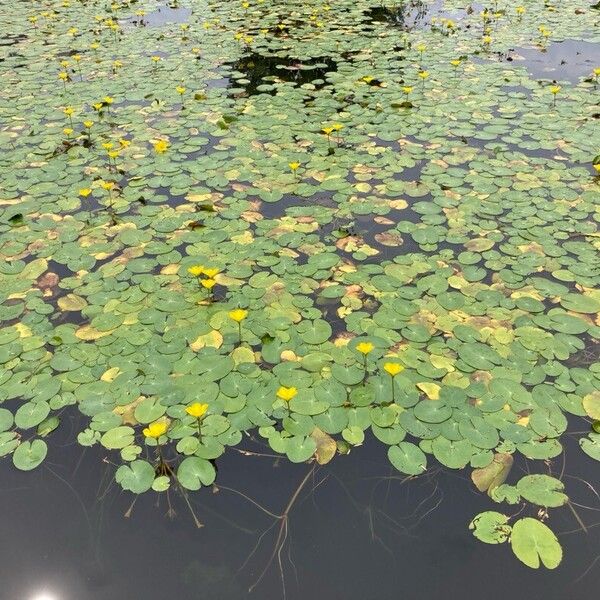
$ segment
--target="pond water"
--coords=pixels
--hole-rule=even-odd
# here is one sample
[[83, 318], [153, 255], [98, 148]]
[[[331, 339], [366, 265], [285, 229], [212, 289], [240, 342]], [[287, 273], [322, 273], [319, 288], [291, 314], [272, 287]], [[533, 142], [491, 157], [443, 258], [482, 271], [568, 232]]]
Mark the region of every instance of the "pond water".
[[5, 7], [0, 32], [0, 521], [5, 547], [0, 564], [1, 600], [88, 600], [177, 597], [210, 599], [327, 597], [354, 600], [451, 597], [581, 599], [593, 596], [599, 571], [597, 463], [600, 458], [600, 233], [600, 43], [598, 7], [585, 0], [518, 5], [502, 0], [489, 5], [458, 0], [383, 2], [372, 0], [309, 1], [297, 6], [284, 0], [210, 1], [48, 0]]
[[[434, 600], [467, 593], [497, 600], [510, 595], [521, 597], [528, 588], [536, 599], [588, 598], [596, 588], [593, 566], [598, 547], [593, 512], [587, 535], [566, 507], [552, 517], [567, 557], [559, 572], [537, 572], [518, 565], [500, 547], [476, 545], [466, 526], [481, 502], [462, 475], [437, 467], [426, 477], [407, 481], [390, 466], [380, 444], [372, 440], [344, 460], [314, 471], [290, 513], [287, 538], [282, 546], [281, 566], [277, 557], [251, 595], [247, 592], [267, 566], [276, 545], [280, 524], [239, 494], [280, 515], [310, 468], [263, 456], [244, 456], [233, 451], [220, 459], [218, 490], [191, 500], [194, 512], [204, 526], [197, 530], [189, 508], [176, 494], [171, 500], [172, 516], [165, 498], [140, 497], [126, 518], [131, 502], [113, 481], [113, 467], [103, 461], [107, 454], [73, 448], [69, 435], [64, 435], [42, 469], [34, 474], [22, 474], [2, 466], [3, 533], [10, 546], [0, 565], [4, 598], [30, 600], [45, 596], [58, 600], [107, 600], [121, 597], [158, 599], [170, 594], [182, 598], [233, 600], [250, 597], [281, 598], [295, 599], [311, 595], [358, 600], [366, 598], [389, 599], [416, 594]], [[572, 477], [588, 477], [595, 467], [572, 442], [565, 452]], [[571, 480], [575, 500], [588, 502], [595, 497], [582, 481]], [[269, 449], [248, 440], [243, 450], [268, 455]]]

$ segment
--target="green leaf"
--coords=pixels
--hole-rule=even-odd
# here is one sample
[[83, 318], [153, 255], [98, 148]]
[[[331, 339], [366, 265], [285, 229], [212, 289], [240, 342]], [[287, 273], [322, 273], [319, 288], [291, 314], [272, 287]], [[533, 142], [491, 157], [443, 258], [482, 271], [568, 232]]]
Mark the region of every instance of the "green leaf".
[[166, 411], [166, 407], [161, 404], [156, 398], [144, 398], [136, 407], [134, 413], [135, 418], [139, 423], [146, 424], [153, 422], [163, 416]]
[[364, 441], [365, 436], [363, 431], [360, 427], [356, 426], [350, 426], [352, 427], [345, 428], [342, 432], [342, 437], [350, 444], [356, 446], [361, 445]]
[[28, 471], [34, 469], [42, 463], [46, 456], [48, 451], [46, 443], [42, 440], [36, 438], [35, 440], [22, 442], [15, 450], [13, 454], [13, 463], [16, 468], [23, 471]]
[[420, 475], [426, 470], [427, 462], [427, 458], [421, 449], [417, 446], [409, 442], [400, 442], [397, 446], [391, 446], [388, 450], [388, 457], [393, 466], [401, 472], [410, 475]]
[[140, 494], [149, 490], [152, 486], [155, 476], [155, 471], [153, 466], [146, 461], [140, 460], [136, 460], [129, 464], [120, 466], [115, 475], [116, 480], [124, 490], [129, 491], [135, 494]]
[[579, 443], [582, 449], [587, 455], [596, 460], [600, 461], [600, 433], [593, 432], [586, 438], [582, 438]]
[[307, 461], [315, 454], [317, 447], [315, 440], [311, 437], [301, 436], [293, 436], [286, 439], [284, 444], [285, 452], [291, 462], [295, 463], [299, 463]]
[[479, 540], [489, 544], [498, 544], [503, 543], [507, 540], [511, 533], [511, 528], [508, 524], [508, 517], [501, 513], [494, 511], [487, 511], [479, 514], [473, 519], [469, 525], [469, 529], [473, 531], [473, 535]]
[[536, 474], [523, 477], [516, 485], [519, 494], [526, 500], [535, 504], [546, 507], [558, 507], [563, 505], [568, 501], [568, 497], [563, 493], [564, 489], [563, 483], [559, 480], [553, 477], [542, 474]]
[[207, 486], [211, 485], [215, 480], [216, 476], [216, 472], [212, 463], [205, 459], [194, 456], [191, 456], [184, 459], [181, 463], [177, 471], [177, 476], [178, 480], [183, 487], [189, 490], [194, 491], [199, 490], [202, 485]]
[[110, 450], [119, 450], [134, 443], [134, 428], [127, 426], [119, 426], [109, 430], [103, 434], [100, 440], [101, 444], [106, 448]]
[[549, 569], [554, 569], [559, 565], [562, 559], [562, 547], [551, 529], [537, 519], [526, 517], [517, 521], [512, 528], [511, 541], [512, 550], [519, 560], [528, 566], [535, 569], [539, 568], [540, 562]]
[[31, 401], [19, 407], [15, 414], [15, 423], [18, 428], [23, 429], [29, 429], [37, 426], [48, 416], [50, 409], [48, 402], [44, 401], [37, 402]]

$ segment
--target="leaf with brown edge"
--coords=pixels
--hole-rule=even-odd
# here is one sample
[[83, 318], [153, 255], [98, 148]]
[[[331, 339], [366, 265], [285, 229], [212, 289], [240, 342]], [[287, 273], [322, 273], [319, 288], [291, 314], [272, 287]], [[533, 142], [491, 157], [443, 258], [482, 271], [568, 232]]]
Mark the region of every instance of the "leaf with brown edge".
[[326, 464], [332, 460], [337, 450], [337, 445], [334, 439], [316, 426], [310, 435], [315, 442], [317, 447], [315, 454], [318, 464], [322, 465]]
[[514, 460], [512, 455], [507, 453], [496, 453], [491, 463], [485, 467], [472, 470], [471, 478], [477, 489], [481, 492], [487, 492], [489, 496], [493, 490], [505, 481], [512, 467]]

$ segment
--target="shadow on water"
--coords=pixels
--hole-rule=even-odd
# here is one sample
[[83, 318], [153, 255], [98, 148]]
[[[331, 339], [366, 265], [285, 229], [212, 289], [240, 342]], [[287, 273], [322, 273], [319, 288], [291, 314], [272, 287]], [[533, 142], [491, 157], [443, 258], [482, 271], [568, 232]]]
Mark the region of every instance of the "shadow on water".
[[[371, 438], [348, 456], [338, 456], [327, 466], [296, 465], [272, 454], [269, 448], [250, 438], [218, 459], [219, 475], [215, 487], [188, 494], [189, 507], [181, 493], [172, 488], [168, 495], [149, 493], [138, 498], [122, 492], [113, 480], [118, 457], [98, 448], [82, 449], [71, 441], [81, 427], [78, 418], [65, 413], [44, 467], [33, 473], [18, 473], [5, 462], [0, 462], [0, 502], [3, 509], [3, 536], [6, 550], [0, 563], [4, 600], [34, 600], [43, 596], [60, 600], [102, 600], [179, 598], [183, 600], [236, 600], [244, 598], [283, 599], [292, 600], [309, 597], [354, 600], [397, 600], [400, 596], [433, 600], [459, 596], [469, 589], [470, 596], [488, 599], [523, 598], [524, 589], [536, 589], [531, 598], [583, 600], [592, 596], [595, 586], [594, 574], [584, 575], [598, 550], [590, 510], [576, 509], [589, 527], [587, 535], [577, 531], [580, 526], [568, 508], [552, 511], [552, 527], [559, 532], [566, 553], [560, 570], [539, 572], [520, 566], [506, 546], [483, 545], [472, 537], [466, 525], [478, 511], [495, 508], [494, 504], [470, 485], [467, 473], [450, 472], [434, 464], [424, 476], [407, 479], [389, 466], [384, 445]], [[576, 480], [594, 467], [579, 450], [574, 438], [566, 439], [566, 453], [574, 501], [588, 505], [595, 501], [585, 483]], [[300, 490], [288, 514], [285, 542], [270, 564], [282, 522], [280, 518], [296, 491]], [[522, 462], [514, 466], [509, 481], [516, 480], [528, 466]], [[196, 528], [191, 509], [204, 526]], [[248, 593], [269, 564], [262, 581]], [[551, 466], [558, 475], [562, 464]]]
[[0, 40], [0, 47], [6, 47], [16, 45], [20, 42], [26, 40], [27, 36], [23, 34], [5, 34]]
[[256, 53], [252, 53], [244, 56], [238, 61], [229, 64], [232, 71], [230, 87], [239, 92], [240, 88], [248, 96], [264, 93], [276, 94], [276, 90], [259, 90], [260, 86], [283, 82], [295, 84], [299, 86], [306, 84], [313, 84], [317, 90], [325, 86], [327, 73], [337, 71], [337, 63], [330, 58], [326, 57], [320, 57], [302, 60], [290, 57], [264, 56]]

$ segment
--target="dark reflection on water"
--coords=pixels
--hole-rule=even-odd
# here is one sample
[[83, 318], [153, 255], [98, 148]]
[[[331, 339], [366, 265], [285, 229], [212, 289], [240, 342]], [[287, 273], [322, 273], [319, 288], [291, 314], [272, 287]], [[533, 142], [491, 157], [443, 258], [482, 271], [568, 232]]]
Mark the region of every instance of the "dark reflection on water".
[[[299, 86], [308, 83], [314, 83], [316, 90], [324, 87], [327, 73], [335, 71], [337, 67], [336, 62], [326, 57], [321, 57], [302, 60], [290, 57], [264, 56], [257, 53], [250, 53], [229, 65], [234, 72], [234, 78], [229, 86], [237, 89], [242, 88], [249, 97], [261, 93], [257, 88], [262, 85], [282, 82], [293, 83]], [[242, 73], [242, 78], [236, 77], [235, 72]], [[276, 90], [272, 90], [264, 93], [276, 94]]]
[[[149, 493], [136, 500], [129, 518], [124, 517], [134, 498], [111, 482], [116, 468], [107, 462], [119, 458], [94, 449], [82, 449], [72, 441], [79, 425], [65, 417], [59, 433], [50, 448], [49, 458], [37, 472], [17, 473], [4, 460], [0, 465], [3, 486], [0, 492], [0, 523], [4, 542], [0, 572], [3, 600], [36, 600], [43, 591], [56, 600], [195, 599], [235, 600], [248, 597], [274, 599], [283, 598], [283, 581], [288, 600], [310, 598], [394, 600], [402, 598], [446, 599], [456, 597], [557, 599], [593, 598], [597, 570], [582, 577], [598, 551], [596, 528], [587, 533], [565, 533], [579, 528], [569, 509], [552, 511], [551, 525], [560, 535], [565, 551], [564, 564], [556, 571], [533, 571], [519, 564], [506, 546], [487, 546], [473, 539], [466, 526], [476, 512], [499, 507], [475, 491], [466, 474], [432, 467], [426, 476], [406, 481], [388, 465], [384, 446], [375, 440], [313, 472], [290, 511], [288, 536], [280, 553], [261, 582], [249, 596], [247, 589], [255, 583], [271, 557], [281, 524], [229, 487], [248, 496], [274, 514], [281, 514], [311, 466], [290, 464], [286, 459], [244, 455], [231, 449], [219, 461], [218, 491], [207, 489], [190, 495], [191, 505], [204, 527], [198, 530], [183, 499], [174, 491], [169, 498], [176, 515], [169, 519], [167, 497]], [[594, 499], [588, 488], [574, 478], [594, 468], [572, 440], [567, 443], [568, 485], [576, 502], [592, 503]], [[250, 440], [244, 444], [251, 451], [271, 453]], [[510, 481], [514, 481], [526, 465], [514, 467]], [[590, 511], [577, 509], [586, 522], [591, 525]], [[502, 507], [515, 514], [520, 507]]]

